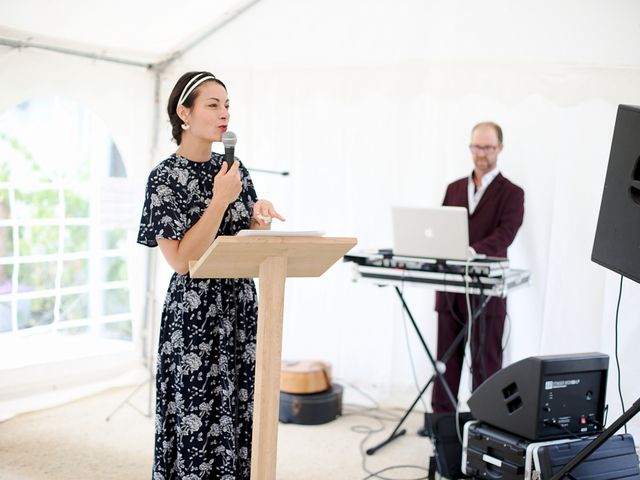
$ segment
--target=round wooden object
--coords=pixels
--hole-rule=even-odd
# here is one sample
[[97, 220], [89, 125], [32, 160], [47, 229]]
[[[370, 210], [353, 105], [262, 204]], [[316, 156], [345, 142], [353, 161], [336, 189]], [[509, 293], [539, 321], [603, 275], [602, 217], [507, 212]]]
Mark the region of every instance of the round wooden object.
[[281, 392], [297, 394], [308, 394], [322, 392], [331, 388], [331, 366], [327, 362], [306, 360], [304, 361], [282, 361], [280, 388]]

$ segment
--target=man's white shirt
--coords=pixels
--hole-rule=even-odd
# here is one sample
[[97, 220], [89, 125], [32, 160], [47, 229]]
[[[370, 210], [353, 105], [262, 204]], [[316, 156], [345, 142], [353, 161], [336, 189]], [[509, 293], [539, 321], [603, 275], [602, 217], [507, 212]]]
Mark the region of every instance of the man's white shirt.
[[468, 196], [469, 214], [473, 214], [484, 193], [488, 187], [500, 172], [497, 168], [483, 175], [480, 187], [476, 189], [475, 183], [473, 177], [473, 171], [468, 179]]

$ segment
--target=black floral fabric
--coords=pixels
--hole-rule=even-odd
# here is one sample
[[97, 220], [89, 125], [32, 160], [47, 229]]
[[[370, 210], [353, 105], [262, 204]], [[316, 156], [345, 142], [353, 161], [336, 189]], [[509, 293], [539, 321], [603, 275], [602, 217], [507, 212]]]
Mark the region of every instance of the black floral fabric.
[[[257, 308], [257, 296], [253, 279], [193, 279], [188, 275], [173, 273], [163, 307], [159, 341], [156, 384], [155, 449], [154, 453], [153, 480], [194, 480], [207, 479], [226, 480], [249, 479], [254, 385]], [[157, 238], [180, 240], [189, 228], [197, 222], [211, 201], [213, 190], [213, 178], [221, 168], [224, 156], [214, 153], [208, 162], [194, 162], [174, 154], [155, 167], [149, 176], [137, 243], [152, 247], [157, 246]], [[232, 235], [250, 227], [253, 205], [258, 200], [248, 171], [239, 165], [243, 188], [239, 198], [227, 209], [217, 235]]]

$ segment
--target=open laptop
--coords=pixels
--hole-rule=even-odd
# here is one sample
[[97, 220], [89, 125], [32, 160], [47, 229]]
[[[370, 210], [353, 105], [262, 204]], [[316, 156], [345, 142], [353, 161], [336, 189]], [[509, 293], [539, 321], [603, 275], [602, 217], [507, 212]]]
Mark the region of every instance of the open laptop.
[[463, 207], [442, 207], [426, 208], [392, 207], [392, 217], [394, 241], [393, 255], [441, 259], [466, 260], [470, 257], [468, 229], [468, 216], [467, 209]]

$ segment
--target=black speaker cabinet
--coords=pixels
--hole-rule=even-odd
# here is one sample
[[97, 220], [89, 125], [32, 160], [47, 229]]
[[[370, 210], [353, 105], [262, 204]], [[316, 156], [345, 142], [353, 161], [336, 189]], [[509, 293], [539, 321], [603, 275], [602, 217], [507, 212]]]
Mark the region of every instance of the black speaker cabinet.
[[498, 371], [477, 388], [468, 401], [472, 415], [478, 420], [533, 441], [566, 437], [572, 435], [586, 435], [601, 431], [605, 407], [606, 385], [609, 357], [600, 353], [585, 353], [579, 354], [529, 357]]
[[640, 282], [640, 251], [638, 247], [640, 240], [640, 106], [619, 105], [617, 114], [600, 209], [591, 260], [609, 269], [628, 277], [636, 282]]

